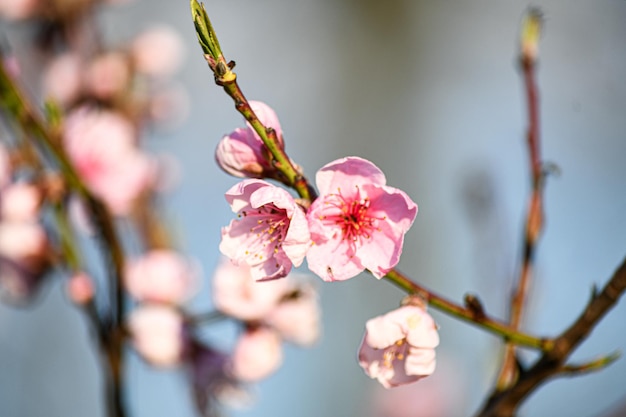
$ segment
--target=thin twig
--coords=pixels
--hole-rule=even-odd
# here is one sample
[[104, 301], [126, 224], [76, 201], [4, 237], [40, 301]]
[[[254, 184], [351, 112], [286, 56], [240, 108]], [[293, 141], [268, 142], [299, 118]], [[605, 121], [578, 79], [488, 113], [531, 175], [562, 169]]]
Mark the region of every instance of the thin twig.
[[434, 308], [452, 316], [472, 324], [497, 335], [501, 336], [506, 340], [516, 345], [524, 346], [547, 351], [553, 348], [553, 340], [546, 338], [540, 338], [526, 334], [504, 323], [489, 317], [482, 309], [478, 310], [473, 306], [467, 307], [463, 307], [415, 283], [397, 270], [393, 270], [383, 277], [398, 286], [410, 294], [416, 294], [422, 297], [428, 304]]
[[[524, 245], [523, 256], [519, 279], [513, 293], [510, 306], [510, 325], [515, 329], [520, 329], [524, 308], [530, 287], [533, 271], [536, 246], [544, 225], [543, 200], [544, 178], [540, 153], [539, 94], [535, 79], [536, 57], [536, 45], [538, 41], [538, 31], [541, 25], [542, 15], [537, 9], [531, 9], [528, 13], [523, 30], [521, 63], [527, 100], [528, 112], [528, 122], [527, 141], [532, 188], [529, 200], [524, 235]], [[512, 384], [517, 376], [515, 345], [506, 343], [503, 363], [496, 384], [499, 389], [503, 389]], [[529, 26], [535, 30], [529, 40], [527, 34]]]

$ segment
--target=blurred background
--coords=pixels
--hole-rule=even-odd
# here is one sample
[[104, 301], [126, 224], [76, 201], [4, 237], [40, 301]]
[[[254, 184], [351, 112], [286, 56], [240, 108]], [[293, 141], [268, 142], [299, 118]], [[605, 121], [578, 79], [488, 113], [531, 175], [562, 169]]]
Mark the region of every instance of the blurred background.
[[[488, 312], [503, 318], [520, 255], [521, 234], [529, 185], [525, 144], [526, 104], [516, 60], [519, 23], [527, 5], [523, 2], [455, 2], [344, 0], [249, 1], [208, 1], [206, 5], [227, 59], [236, 60], [239, 83], [248, 98], [267, 102], [280, 116], [289, 153], [313, 179], [317, 168], [337, 158], [354, 154], [375, 162], [386, 173], [389, 185], [405, 190], [419, 205], [419, 214], [406, 239], [400, 269], [425, 286], [458, 301], [468, 292], [479, 294]], [[626, 254], [626, 52], [626, 2], [542, 1], [547, 24], [540, 48], [539, 72], [544, 160], [557, 164], [562, 175], [550, 178], [546, 190], [547, 227], [539, 245], [536, 274], [524, 328], [538, 335], [556, 335], [582, 311], [594, 284], [603, 285]], [[187, 89], [190, 102], [188, 118], [178, 127], [153, 133], [146, 144], [151, 151], [171, 154], [179, 161], [182, 176], [176, 188], [163, 196], [164, 211], [184, 251], [201, 262], [206, 280], [192, 307], [198, 311], [211, 309], [209, 278], [218, 260], [219, 229], [233, 217], [222, 195], [235, 182], [212, 162], [217, 140], [244, 123], [223, 91], [215, 85], [197, 43], [186, 0], [146, 0], [117, 5], [102, 12], [99, 20], [107, 43], [118, 45], [152, 22], [176, 26], [187, 46], [187, 59], [178, 79]], [[359, 367], [355, 358], [366, 320], [396, 307], [403, 293], [364, 274], [346, 282], [319, 285], [324, 315], [324, 338], [313, 349], [287, 348], [283, 368], [254, 389], [255, 403], [251, 409], [226, 411], [232, 417], [372, 416], [372, 401], [386, 394]], [[0, 306], [0, 417], [103, 416], [101, 378], [93, 343], [80, 313], [69, 304], [57, 279], [31, 309]], [[500, 352], [499, 340], [490, 335], [433, 311], [441, 335], [437, 373], [394, 402], [440, 399], [448, 408], [436, 415], [463, 416], [475, 412], [494, 379]], [[549, 382], [525, 403], [520, 415], [582, 417], [603, 415], [626, 400], [626, 360], [622, 359], [600, 373]], [[132, 417], [194, 416], [183, 373], [151, 370], [129, 351], [127, 396]], [[579, 362], [626, 348], [626, 303], [620, 303], [572, 357]], [[226, 347], [233, 336], [233, 327], [221, 323], [206, 337]], [[25, 42], [17, 25], [1, 23], [14, 47]]]

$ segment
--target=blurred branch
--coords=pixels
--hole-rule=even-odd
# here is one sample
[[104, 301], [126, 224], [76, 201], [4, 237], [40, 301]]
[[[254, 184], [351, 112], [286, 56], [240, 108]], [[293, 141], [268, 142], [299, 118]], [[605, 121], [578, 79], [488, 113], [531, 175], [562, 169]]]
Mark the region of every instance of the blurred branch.
[[[124, 261], [121, 247], [110, 215], [106, 207], [94, 196], [89, 192], [65, 154], [60, 145], [61, 139], [58, 129], [49, 127], [25, 96], [4, 66], [0, 62], [0, 104], [17, 123], [25, 134], [37, 140], [40, 147], [51, 154], [68, 184], [83, 200], [99, 235], [99, 241], [102, 251], [106, 258], [105, 262], [108, 266], [112, 308], [109, 326], [111, 327], [107, 341], [107, 355], [112, 381], [112, 415], [118, 417], [125, 416], [121, 402], [122, 390], [122, 372], [123, 338], [116, 336], [123, 320], [123, 293], [121, 284]], [[98, 329], [98, 334], [102, 335], [102, 329]]]
[[[569, 369], [564, 364], [569, 356], [574, 350], [591, 332], [597, 324], [611, 308], [615, 305], [626, 290], [626, 257], [622, 263], [609, 281], [599, 293], [593, 294], [591, 299], [577, 320], [558, 337], [554, 341], [554, 348], [544, 353], [530, 368], [522, 371], [518, 379], [509, 387], [503, 390], [494, 390], [482, 408], [475, 416], [479, 417], [512, 417], [516, 415], [517, 409], [522, 402], [543, 383], [549, 379], [561, 375], [573, 375], [562, 371]], [[614, 355], [605, 356], [603, 364], [594, 368], [601, 368], [611, 363], [615, 359]]]

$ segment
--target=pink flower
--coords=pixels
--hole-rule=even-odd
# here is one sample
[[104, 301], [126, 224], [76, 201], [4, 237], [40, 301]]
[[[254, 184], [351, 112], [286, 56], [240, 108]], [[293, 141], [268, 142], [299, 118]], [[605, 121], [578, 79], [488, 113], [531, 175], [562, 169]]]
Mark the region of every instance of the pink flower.
[[76, 53], [64, 53], [53, 60], [46, 69], [43, 78], [43, 87], [45, 94], [62, 104], [67, 105], [77, 99], [81, 91], [83, 64], [80, 56]]
[[288, 284], [286, 280], [278, 280], [262, 282], [258, 282], [252, 278], [250, 268], [245, 264], [237, 266], [228, 260], [218, 265], [213, 278], [213, 297], [215, 308], [228, 315], [244, 321], [259, 320], [268, 315], [270, 311], [276, 307], [279, 301], [287, 291]]
[[320, 333], [320, 311], [316, 291], [310, 286], [303, 286], [294, 290], [294, 296], [282, 300], [269, 314], [265, 320], [265, 322], [279, 333], [282, 338], [286, 340], [301, 346], [311, 346], [319, 339]]
[[108, 52], [98, 56], [90, 63], [86, 73], [86, 82], [87, 86], [94, 96], [103, 99], [107, 99], [115, 96], [126, 90], [129, 85], [131, 77], [131, 72], [127, 56], [120, 52]]
[[297, 267], [302, 263], [310, 242], [310, 236], [304, 212], [287, 191], [261, 180], [252, 179], [242, 181], [231, 188], [226, 194], [226, 198], [232, 210], [238, 214], [238, 219], [233, 220], [228, 227], [222, 229], [222, 239], [219, 250], [237, 264], [244, 263], [250, 266], [253, 278], [257, 280], [274, 279], [284, 277], [290, 272], [292, 264]]
[[[267, 161], [269, 153], [259, 136], [249, 124], [245, 128], [239, 128], [222, 138], [216, 150], [216, 160], [218, 164], [225, 172], [238, 177], [250, 177], [254, 178], [273, 177], [276, 169]], [[280, 147], [284, 146], [282, 135], [282, 129], [276, 114], [270, 107], [260, 101], [249, 101], [251, 108], [264, 126], [275, 130]]]
[[132, 57], [135, 65], [138, 71], [152, 76], [159, 77], [169, 76], [175, 73], [181, 65], [184, 57], [184, 44], [178, 33], [168, 26], [155, 26], [141, 33], [133, 42], [131, 48]]
[[8, 151], [3, 143], [0, 143], [0, 187], [3, 187], [11, 181], [12, 168], [11, 165], [11, 159]]
[[188, 299], [195, 291], [197, 284], [197, 271], [193, 264], [177, 253], [167, 250], [152, 250], [142, 257], [131, 262], [126, 267], [124, 283], [129, 293], [138, 300], [163, 303], [180, 304]]
[[41, 5], [39, 0], [0, 0], [0, 15], [10, 20], [20, 20], [32, 17], [38, 10]]
[[154, 168], [152, 160], [138, 149], [135, 143], [135, 131], [129, 121], [119, 114], [109, 111], [99, 111], [86, 108], [80, 108], [69, 115], [65, 122], [64, 131], [64, 145], [71, 160], [88, 188], [104, 201], [114, 214], [121, 215], [127, 214], [135, 199], [153, 182]]
[[40, 262], [46, 256], [48, 247], [48, 241], [45, 231], [41, 225], [37, 223], [23, 222], [15, 222], [12, 221], [0, 223], [0, 256], [10, 259], [19, 264], [27, 265]]
[[154, 365], [166, 367], [178, 365], [182, 357], [183, 347], [183, 318], [179, 311], [164, 305], [152, 305], [146, 304], [132, 311], [128, 320], [128, 327], [132, 337], [133, 346], [145, 360]]
[[359, 352], [359, 363], [367, 375], [378, 380], [386, 388], [407, 384], [418, 380], [433, 373], [435, 366], [435, 353], [434, 348], [440, 343], [435, 323], [430, 315], [421, 307], [410, 305], [406, 305], [385, 315], [369, 320], [366, 325], [366, 331]]
[[4, 220], [27, 222], [33, 222], [37, 220], [39, 214], [39, 210], [42, 198], [39, 188], [32, 184], [19, 182], [11, 184], [3, 190], [0, 195], [0, 217]]
[[242, 335], [235, 346], [232, 358], [232, 373], [238, 379], [245, 382], [253, 382], [261, 380], [277, 370], [282, 362], [282, 356], [281, 339], [273, 329], [261, 327], [256, 329], [248, 330]]
[[314, 243], [308, 251], [307, 258], [309, 268], [326, 281], [346, 280], [355, 276], [367, 268], [379, 279], [398, 263], [402, 250], [404, 235], [412, 224], [417, 212], [417, 205], [402, 191], [385, 185], [386, 181], [384, 174], [372, 162], [356, 157], [347, 157], [329, 163], [317, 172], [316, 181], [321, 196], [313, 202], [307, 214], [312, 239]]

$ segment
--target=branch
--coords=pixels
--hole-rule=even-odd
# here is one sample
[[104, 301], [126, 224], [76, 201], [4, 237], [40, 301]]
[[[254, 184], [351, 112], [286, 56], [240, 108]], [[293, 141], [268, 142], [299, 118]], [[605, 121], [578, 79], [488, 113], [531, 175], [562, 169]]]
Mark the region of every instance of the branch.
[[549, 379], [561, 375], [568, 375], [570, 374], [561, 372], [568, 367], [563, 365], [574, 350], [591, 332], [608, 311], [613, 308], [626, 290], [626, 258], [600, 293], [594, 294], [578, 319], [554, 341], [554, 348], [544, 353], [528, 370], [524, 371], [513, 385], [502, 391], [495, 390], [484, 405], [482, 409], [476, 416], [481, 417], [513, 417], [522, 401], [541, 385]]
[[265, 127], [251, 108], [248, 101], [237, 83], [236, 75], [232, 70], [235, 64], [233, 61], [227, 62], [223, 54], [215, 32], [203, 5], [196, 0], [190, 0], [191, 11], [199, 43], [205, 55], [204, 56], [209, 66], [214, 73], [216, 84], [222, 87], [233, 100], [236, 108], [250, 124], [261, 139], [269, 152], [272, 165], [285, 177], [276, 179], [295, 189], [301, 198], [310, 201], [316, 198], [315, 193], [304, 176], [299, 171], [287, 155], [278, 140], [274, 129]]
[[456, 318], [470, 323], [492, 333], [500, 336], [514, 344], [547, 351], [553, 349], [553, 340], [546, 338], [540, 338], [523, 333], [512, 327], [506, 324], [487, 316], [479, 302], [475, 296], [466, 296], [467, 307], [461, 306], [415, 283], [397, 270], [391, 270], [384, 278], [401, 288], [410, 294], [416, 294], [420, 296], [432, 307]]
[[[541, 12], [537, 9], [531, 8], [528, 12], [522, 27], [521, 48], [521, 62], [527, 98], [528, 114], [527, 144], [529, 153], [529, 170], [531, 174], [531, 183], [532, 189], [529, 201], [524, 236], [524, 247], [523, 258], [519, 278], [511, 299], [509, 323], [515, 329], [520, 329], [524, 309], [532, 277], [537, 242], [542, 231], [544, 222], [543, 203], [543, 193], [545, 176], [542, 170], [540, 150], [539, 94], [535, 78], [535, 72], [537, 53], [537, 48], [543, 19]], [[499, 389], [504, 389], [514, 382], [517, 372], [515, 346], [507, 342], [504, 355], [503, 362], [496, 384]]]
[[99, 242], [107, 265], [110, 272], [109, 281], [111, 292], [111, 304], [115, 310], [110, 318], [111, 332], [106, 344], [108, 348], [106, 352], [112, 380], [112, 414], [118, 417], [125, 415], [121, 404], [122, 388], [121, 375], [122, 371], [123, 339], [117, 335], [122, 322], [123, 305], [122, 274], [124, 259], [120, 243], [111, 216], [103, 203], [89, 192], [60, 146], [60, 135], [58, 130], [49, 127], [37, 112], [2, 64], [0, 62], [0, 104], [13, 118], [21, 128], [25, 134], [37, 140], [40, 148], [51, 153], [64, 178], [70, 186], [84, 201], [99, 236]]

